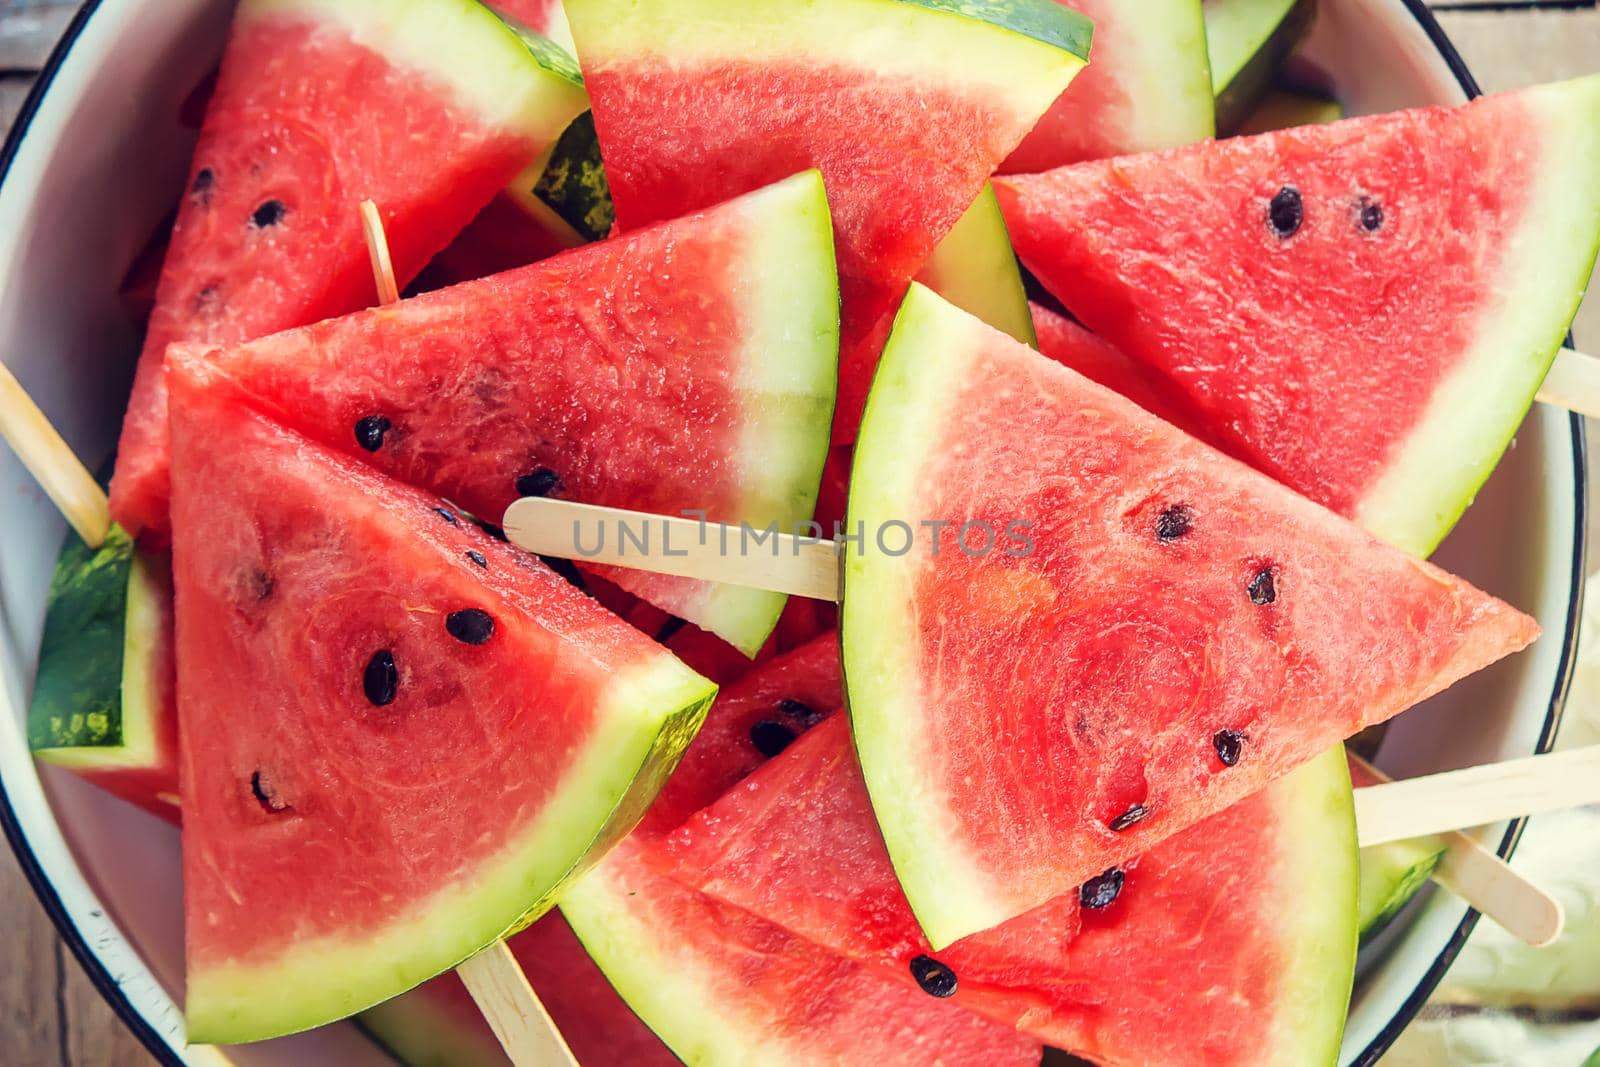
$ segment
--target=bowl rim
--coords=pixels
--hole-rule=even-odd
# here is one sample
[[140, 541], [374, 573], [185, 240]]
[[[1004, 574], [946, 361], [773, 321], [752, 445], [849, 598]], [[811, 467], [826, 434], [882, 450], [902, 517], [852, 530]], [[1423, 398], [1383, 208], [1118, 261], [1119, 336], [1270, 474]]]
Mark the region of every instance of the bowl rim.
[[[19, 820], [0, 775], [0, 828], [35, 894], [62, 939], [102, 997], [143, 1046], [163, 1067], [185, 1067], [184, 1055], [151, 1026], [91, 946], [46, 875]], [[1543, 725], [1534, 752], [1550, 751], [1560, 724], [1573, 675], [1586, 578], [1587, 464], [1585, 428], [1581, 415], [1568, 414], [1574, 476], [1574, 546], [1567, 610], [1560, 656]], [[65, 62], [104, 0], [84, 0], [39, 72], [0, 148], [0, 186], [5, 182], [40, 107]], [[1480, 913], [1470, 907], [1421, 980], [1368, 1045], [1351, 1062], [1350, 1067], [1371, 1067], [1412, 1021], [1442, 979], [1478, 922]], [[1469, 99], [1483, 94], [1481, 88], [1439, 22], [1423, 0], [1397, 0], [1423, 31]], [[1495, 851], [1508, 860], [1518, 845], [1527, 819], [1512, 820]]]

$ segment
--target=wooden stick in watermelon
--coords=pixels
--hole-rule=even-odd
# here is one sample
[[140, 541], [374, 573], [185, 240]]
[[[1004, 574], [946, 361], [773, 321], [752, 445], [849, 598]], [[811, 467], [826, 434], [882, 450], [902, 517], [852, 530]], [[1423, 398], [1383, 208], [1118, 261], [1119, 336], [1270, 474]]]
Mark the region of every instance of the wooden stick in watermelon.
[[[1432, 880], [1492, 919], [1514, 936], [1535, 947], [1550, 944], [1560, 936], [1565, 922], [1564, 910], [1559, 902], [1469, 835], [1458, 830], [1451, 830], [1444, 834], [1448, 849], [1442, 861], [1431, 874]], [[1353, 765], [1380, 784], [1393, 782], [1385, 773], [1353, 753], [1348, 756]]]
[[[456, 971], [515, 1067], [579, 1067], [575, 1058], [511, 951], [502, 939], [460, 965]], [[380, 303], [389, 304], [399, 301], [399, 291], [382, 217], [376, 202], [363, 200], [359, 209]]]
[[6, 366], [0, 363], [0, 432], [26, 468], [89, 547], [96, 548], [105, 540], [111, 521], [106, 493]]

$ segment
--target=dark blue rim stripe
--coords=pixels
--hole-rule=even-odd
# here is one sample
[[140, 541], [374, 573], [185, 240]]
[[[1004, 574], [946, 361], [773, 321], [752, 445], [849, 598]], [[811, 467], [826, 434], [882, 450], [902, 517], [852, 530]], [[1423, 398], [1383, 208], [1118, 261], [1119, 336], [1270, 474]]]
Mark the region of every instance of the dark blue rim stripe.
[[[166, 1067], [185, 1067], [179, 1054], [140, 1014], [85, 940], [43, 870], [25, 837], [0, 779], [0, 824], [23, 872], [60, 935], [102, 996], [152, 1055]], [[1549, 751], [1559, 725], [1572, 676], [1585, 578], [1586, 484], [1586, 449], [1582, 418], [1572, 414], [1570, 424], [1575, 480], [1575, 544], [1565, 636], [1555, 684], [1536, 751]], [[88, 22], [101, 6], [101, 0], [85, 0], [41, 71], [0, 151], [0, 185], [4, 182], [43, 99]], [[1415, 990], [1373, 1041], [1353, 1062], [1352, 1067], [1371, 1067], [1398, 1037], [1435, 989], [1476, 924], [1479, 913], [1470, 910]], [[1451, 42], [1422, 0], [1402, 0], [1426, 33], [1468, 96], [1481, 95], [1480, 88]], [[1518, 820], [1511, 825], [1497, 850], [1503, 858], [1512, 855], [1527, 820]]]

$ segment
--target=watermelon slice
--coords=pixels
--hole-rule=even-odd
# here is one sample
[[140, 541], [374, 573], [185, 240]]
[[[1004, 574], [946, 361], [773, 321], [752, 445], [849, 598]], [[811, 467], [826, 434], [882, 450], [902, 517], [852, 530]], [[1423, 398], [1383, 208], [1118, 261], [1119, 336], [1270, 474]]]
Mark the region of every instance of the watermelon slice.
[[1206, 20], [1199, 0], [1070, 0], [1070, 6], [1093, 20], [1095, 29], [1091, 63], [999, 168], [1002, 173], [1030, 173], [1080, 161], [1174, 147], [1214, 135], [1213, 92], [1207, 48]]
[[489, 0], [490, 6], [502, 15], [554, 42], [570, 53], [576, 52], [561, 0]]
[[574, 71], [540, 64], [527, 46], [475, 0], [242, 0], [237, 13], [165, 263], [123, 431], [112, 489], [113, 514], [134, 534], [165, 534], [170, 462], [161, 357], [172, 342], [234, 343], [374, 303], [373, 281], [356, 208], [367, 197], [381, 204], [401, 284], [417, 273], [486, 203], [544, 150], [585, 105]]
[[696, 730], [715, 688], [533, 559], [480, 533], [440, 500], [409, 490], [266, 421], [197, 350], [179, 346], [169, 356], [174, 452], [174, 547], [181, 734], [189, 1038], [197, 1043], [250, 1041], [317, 1026], [383, 1001], [458, 963], [548, 907], [554, 893], [638, 820]]
[[124, 529], [114, 524], [101, 548], [91, 551], [75, 533], [69, 533], [53, 578], [28, 723], [30, 745], [38, 759], [70, 770], [121, 797], [167, 819], [176, 819], [178, 808], [178, 764], [172, 644], [172, 595], [168, 559], [140, 552]]
[[950, 302], [1026, 344], [1036, 345], [1037, 341], [1020, 270], [992, 186], [986, 185], [978, 198], [940, 242], [921, 270], [916, 279]]
[[1573, 317], [1600, 246], [1600, 76], [1480, 99], [1463, 107], [1387, 114], [1002, 180], [996, 185], [1022, 261], [1090, 330], [1171, 380], [1190, 400], [1228, 451], [1415, 555], [1427, 555], [1468, 505], [1517, 428]]
[[[845, 558], [842, 621], [845, 675], [856, 742], [879, 822], [910, 902], [935, 948], [1013, 918], [1236, 801], [1372, 722], [1381, 721], [1533, 640], [1535, 621], [1427, 563], [1411, 558], [914, 286], [891, 336], [855, 455], [849, 520], [871, 532], [921, 519], [907, 554], [854, 553]], [[944, 531], [930, 525], [943, 517], [964, 524]]]
[[[590, 1067], [674, 1067], [681, 1063], [629, 1009], [592, 961], [561, 915], [553, 911], [507, 941], [509, 947], [580, 1064]], [[451, 973], [361, 1014], [357, 1021], [407, 1067], [509, 1067], [509, 1061], [460, 979]]]
[[1260, 102], [1285, 60], [1310, 30], [1316, 12], [1316, 0], [1204, 0], [1204, 15], [1218, 130], [1233, 131]]
[[[288, 426], [457, 502], [473, 514], [495, 521], [518, 495], [542, 494], [665, 514], [701, 508], [714, 520], [791, 530], [812, 516], [833, 404], [838, 305], [826, 196], [816, 172], [808, 172], [713, 210], [572, 251], [520, 270], [221, 351], [213, 357]], [[784, 603], [777, 594], [611, 569], [616, 584], [754, 654], [771, 631]]]
[[888, 322], [906, 285], [982, 189], [986, 179], [1082, 68], [1091, 32], [1089, 21], [1051, 0], [820, 0], [746, 0], [733, 19], [724, 0], [572, 0], [567, 4], [621, 228], [633, 228], [706, 206], [814, 165], [826, 178], [837, 233], [843, 307], [841, 366], [835, 441], [851, 441]]
[[[954, 975], [952, 1002], [1108, 1067], [1172, 1064], [1230, 1066], [1335, 1063], [1355, 963], [1356, 838], [1351, 790], [1341, 751], [1327, 753], [1269, 788], [1028, 914], [934, 953], [916, 925], [876, 828], [843, 717], [819, 726], [665, 840], [650, 858], [665, 874], [853, 959], [878, 966], [913, 988], [930, 989], [927, 974]], [[1181, 983], [1182, 1012], [1172, 1012], [1175, 983]]]

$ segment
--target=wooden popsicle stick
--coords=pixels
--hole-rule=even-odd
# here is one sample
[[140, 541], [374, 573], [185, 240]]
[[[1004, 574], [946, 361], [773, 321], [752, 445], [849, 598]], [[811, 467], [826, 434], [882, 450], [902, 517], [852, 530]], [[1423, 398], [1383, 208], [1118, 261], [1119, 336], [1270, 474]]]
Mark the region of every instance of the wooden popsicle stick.
[[90, 548], [98, 548], [104, 541], [111, 522], [107, 497], [91, 473], [82, 463], [5, 365], [0, 363], [0, 433], [66, 519]]
[[[514, 1067], [578, 1067], [578, 1062], [503, 939], [465, 961], [455, 969]], [[400, 299], [385, 229], [377, 205], [369, 199], [360, 203], [363, 231], [381, 303], [387, 305]]]
[[[1547, 946], [1559, 937], [1564, 927], [1565, 915], [1561, 903], [1516, 871], [1503, 860], [1470, 836], [1457, 829], [1443, 834], [1448, 849], [1431, 876], [1435, 882], [1493, 920], [1514, 936], [1535, 947]], [[1393, 781], [1384, 772], [1352, 753], [1349, 758], [1382, 783]]]
[[692, 518], [672, 517], [546, 498], [524, 498], [514, 502], [504, 515], [503, 527], [510, 542], [540, 555], [720, 582], [833, 602], [840, 597], [839, 548], [834, 540], [773, 533]]
[[1509, 819], [1600, 802], [1600, 744], [1578, 749], [1478, 766], [1364, 788], [1356, 791], [1356, 808], [1360, 845], [1366, 846], [1495, 823]]
[[1600, 417], [1600, 359], [1564, 347], [1558, 353], [1537, 395], [1537, 399], [1543, 403], [1564, 408], [1589, 417]]

